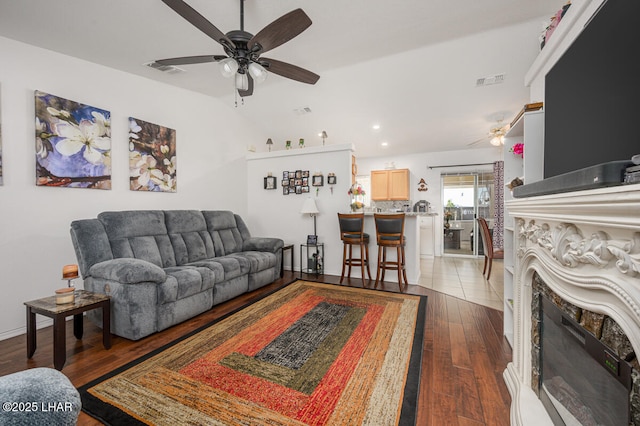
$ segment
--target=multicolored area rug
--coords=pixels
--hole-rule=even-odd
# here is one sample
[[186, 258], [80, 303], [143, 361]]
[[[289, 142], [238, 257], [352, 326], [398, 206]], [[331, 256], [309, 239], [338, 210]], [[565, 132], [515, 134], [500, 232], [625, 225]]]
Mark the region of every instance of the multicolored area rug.
[[230, 315], [80, 388], [84, 412], [108, 424], [201, 425], [415, 425], [427, 297], [415, 296], [301, 281], [297, 281]]

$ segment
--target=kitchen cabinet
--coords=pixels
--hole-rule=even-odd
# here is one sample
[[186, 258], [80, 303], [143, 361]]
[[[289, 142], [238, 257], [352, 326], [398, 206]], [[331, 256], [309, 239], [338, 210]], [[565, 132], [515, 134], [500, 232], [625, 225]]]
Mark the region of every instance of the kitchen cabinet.
[[393, 170], [377, 170], [371, 171], [371, 199], [374, 201], [384, 201], [405, 200], [409, 200], [409, 169], [395, 169]]

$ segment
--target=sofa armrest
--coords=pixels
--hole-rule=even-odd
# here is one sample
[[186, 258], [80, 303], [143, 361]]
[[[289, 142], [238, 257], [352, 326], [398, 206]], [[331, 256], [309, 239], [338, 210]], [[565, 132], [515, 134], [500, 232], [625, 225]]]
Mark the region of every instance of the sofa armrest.
[[266, 238], [256, 237], [252, 237], [243, 241], [243, 251], [262, 251], [275, 253], [283, 247], [284, 243], [282, 239], [264, 237]]
[[[34, 368], [0, 377], [0, 400], [5, 404], [0, 412], [0, 425], [76, 425], [81, 408], [81, 401], [80, 394], [64, 374], [51, 368]], [[51, 404], [55, 404], [56, 409], [50, 409]], [[46, 410], [42, 407], [50, 407]]]
[[143, 260], [132, 258], [118, 258], [101, 262], [94, 265], [89, 269], [89, 275], [95, 278], [100, 278], [119, 282], [125, 284], [133, 284], [145, 282], [150, 282], [161, 283], [165, 282], [167, 276], [165, 271], [158, 266], [149, 262]]

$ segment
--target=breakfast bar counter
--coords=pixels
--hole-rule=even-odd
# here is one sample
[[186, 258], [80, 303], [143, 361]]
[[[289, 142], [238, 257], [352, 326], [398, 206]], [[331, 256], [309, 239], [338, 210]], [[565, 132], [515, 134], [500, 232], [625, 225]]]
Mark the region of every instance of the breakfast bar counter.
[[[419, 217], [424, 216], [435, 215], [430, 213], [406, 213], [405, 218], [404, 233], [406, 241], [405, 251], [406, 269], [407, 279], [409, 284], [417, 284], [420, 277], [420, 226]], [[376, 241], [376, 230], [374, 218], [374, 213], [365, 213], [365, 233], [370, 234], [369, 255], [369, 263], [373, 280], [375, 281], [376, 273], [378, 249]], [[393, 271], [387, 271], [385, 275], [385, 281], [392, 282], [397, 281], [397, 274]], [[361, 271], [359, 267], [353, 267], [351, 274], [352, 279], [361, 277]], [[388, 260], [395, 260], [396, 254], [394, 250], [388, 250], [387, 254]]]

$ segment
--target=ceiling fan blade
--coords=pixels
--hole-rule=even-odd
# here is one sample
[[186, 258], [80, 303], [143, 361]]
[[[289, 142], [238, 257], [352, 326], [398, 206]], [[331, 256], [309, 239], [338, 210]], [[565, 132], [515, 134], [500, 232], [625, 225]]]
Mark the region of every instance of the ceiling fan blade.
[[319, 80], [320, 76], [312, 72], [294, 65], [268, 58], [260, 58], [260, 64], [263, 66], [269, 71], [275, 74], [304, 83], [310, 84], [314, 84]]
[[281, 45], [297, 36], [312, 24], [311, 20], [302, 9], [296, 9], [282, 16], [271, 23], [261, 30], [251, 39], [247, 45], [250, 50], [254, 50], [258, 52], [263, 53]]
[[247, 72], [248, 86], [248, 87], [246, 91], [238, 90], [238, 94], [242, 97], [252, 96], [253, 92], [254, 82], [252, 77]]
[[199, 56], [190, 56], [184, 57], [170, 58], [154, 61], [158, 64], [167, 66], [170, 65], [181, 65], [196, 64], [212, 62], [217, 62], [228, 57], [224, 55], [201, 55]]
[[197, 28], [199, 29], [211, 38], [224, 46], [225, 45], [229, 46], [235, 50], [236, 45], [223, 33], [208, 20], [198, 12], [182, 0], [162, 0], [164, 3], [189, 22]]

